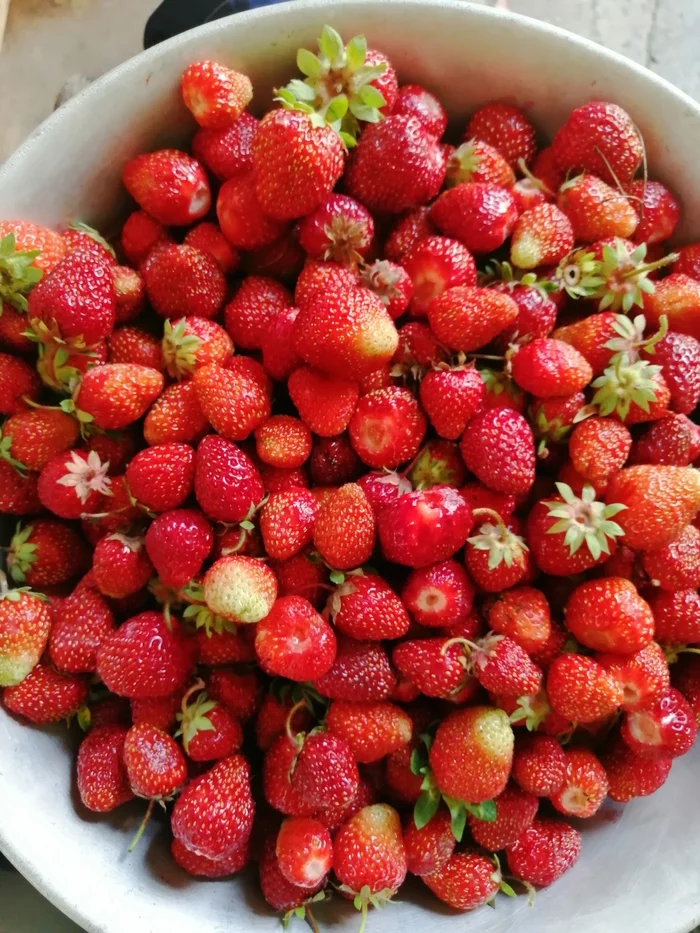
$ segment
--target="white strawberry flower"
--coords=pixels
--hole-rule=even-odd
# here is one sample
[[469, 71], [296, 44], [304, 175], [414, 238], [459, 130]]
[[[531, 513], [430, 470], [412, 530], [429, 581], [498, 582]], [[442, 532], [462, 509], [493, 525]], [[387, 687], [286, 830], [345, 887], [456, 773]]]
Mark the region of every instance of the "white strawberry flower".
[[85, 504], [91, 492], [97, 492], [107, 495], [110, 491], [111, 480], [108, 474], [109, 462], [102, 463], [97, 452], [93, 450], [89, 452], [87, 458], [81, 456], [74, 449], [71, 453], [71, 461], [66, 464], [67, 473], [57, 481], [61, 485], [74, 488], [76, 494], [81, 503]]

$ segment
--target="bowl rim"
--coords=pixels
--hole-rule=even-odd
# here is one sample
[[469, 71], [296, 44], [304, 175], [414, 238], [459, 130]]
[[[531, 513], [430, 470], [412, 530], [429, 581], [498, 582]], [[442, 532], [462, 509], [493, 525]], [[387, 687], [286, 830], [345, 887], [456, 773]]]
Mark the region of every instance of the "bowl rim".
[[[343, 5], [361, 8], [380, 5], [384, 8], [406, 8], [425, 9], [425, 0], [287, 0], [285, 2], [238, 13], [210, 22], [175, 36], [128, 59], [105, 73], [43, 120], [0, 166], [0, 187], [19, 162], [76, 111], [94, 99], [98, 100], [104, 90], [118, 83], [132, 71], [151, 68], [166, 60], [173, 50], [190, 45], [196, 46], [199, 40], [232, 28], [234, 22], [243, 24], [253, 20], [284, 16], [292, 10], [314, 10], [320, 13]], [[505, 9], [484, 6], [464, 0], [430, 0], [431, 6], [453, 11], [484, 21], [513, 23], [523, 29], [568, 44], [598, 57], [633, 75], [636, 79], [669, 95], [700, 119], [700, 103], [667, 80], [639, 63], [592, 40], [555, 25]], [[0, 850], [41, 895], [71, 920], [86, 930], [95, 930], [95, 918], [72, 902], [37, 873], [23, 855], [21, 846], [3, 834], [2, 821], [0, 821]], [[688, 933], [685, 929], [675, 928], [668, 933]], [[700, 909], [694, 923], [700, 922]]]

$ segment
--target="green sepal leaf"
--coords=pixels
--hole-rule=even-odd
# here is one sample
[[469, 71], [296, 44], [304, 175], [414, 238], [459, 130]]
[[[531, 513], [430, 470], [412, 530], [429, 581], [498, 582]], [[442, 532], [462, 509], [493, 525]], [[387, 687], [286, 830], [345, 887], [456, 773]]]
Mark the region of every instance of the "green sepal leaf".
[[343, 58], [344, 48], [342, 39], [338, 32], [330, 26], [324, 25], [318, 44], [321, 52], [328, 60], [332, 67], [340, 67], [343, 63]]
[[320, 59], [315, 54], [308, 50], [303, 48], [298, 50], [297, 55], [297, 66], [302, 73], [308, 77], [317, 78], [321, 76], [323, 68]]
[[450, 812], [452, 834], [457, 842], [461, 842], [466, 825], [467, 809], [465, 804], [453, 798], [443, 795], [443, 798]]
[[347, 45], [345, 51], [347, 65], [350, 71], [355, 72], [364, 64], [367, 52], [367, 43], [366, 38], [362, 35], [357, 35], [350, 40]]
[[383, 94], [374, 86], [370, 84], [362, 87], [359, 92], [358, 96], [361, 102], [367, 106], [373, 108], [380, 108], [386, 105], [386, 100]]
[[429, 791], [424, 791], [418, 799], [414, 807], [413, 817], [416, 828], [420, 829], [429, 823], [439, 808], [441, 798], [440, 793], [434, 789]]
[[504, 894], [509, 897], [517, 897], [517, 894], [509, 883], [501, 879], [499, 886], [500, 891]]
[[497, 815], [497, 806], [494, 800], [490, 800], [477, 804], [465, 803], [464, 808], [474, 817], [484, 822], [490, 823], [495, 822]]

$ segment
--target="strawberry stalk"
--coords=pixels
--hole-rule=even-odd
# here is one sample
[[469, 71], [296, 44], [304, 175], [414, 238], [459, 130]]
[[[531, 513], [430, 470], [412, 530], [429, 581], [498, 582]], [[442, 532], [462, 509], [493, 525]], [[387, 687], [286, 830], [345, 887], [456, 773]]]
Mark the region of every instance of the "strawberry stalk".
[[128, 849], [129, 854], [133, 852], [141, 839], [150, 820], [153, 810], [155, 802], [155, 799], [150, 799], [146, 812], [142, 821]]

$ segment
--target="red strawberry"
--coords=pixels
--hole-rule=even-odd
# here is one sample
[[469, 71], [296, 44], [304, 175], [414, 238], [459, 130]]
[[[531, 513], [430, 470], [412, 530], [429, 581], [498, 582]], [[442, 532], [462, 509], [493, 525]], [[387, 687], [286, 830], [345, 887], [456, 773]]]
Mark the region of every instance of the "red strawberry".
[[254, 805], [250, 790], [250, 769], [242, 755], [234, 755], [219, 762], [203, 776], [187, 786], [176, 802], [171, 819], [173, 835], [187, 848], [197, 853], [214, 859], [223, 858], [246, 843], [253, 825]]
[[362, 470], [362, 462], [352, 447], [347, 434], [342, 434], [336, 437], [319, 438], [314, 444], [309, 463], [312, 482], [320, 486], [338, 486], [355, 480]]
[[31, 320], [36, 319], [48, 328], [55, 326], [61, 338], [77, 345], [89, 347], [108, 336], [114, 327], [116, 310], [116, 300], [112, 272], [107, 262], [97, 260], [87, 252], [77, 251], [71, 253], [45, 278], [33, 289], [29, 300], [28, 315]]
[[203, 562], [210, 554], [213, 544], [213, 534], [209, 521], [196, 509], [174, 509], [163, 513], [155, 518], [147, 530], [145, 540], [146, 550], [162, 584], [176, 590], [185, 585], [200, 572]]
[[130, 214], [122, 227], [121, 236], [121, 246], [128, 262], [133, 266], [138, 268], [157, 244], [170, 241], [169, 235], [161, 223], [144, 211], [138, 210]]
[[184, 314], [205, 318], [212, 318], [216, 316], [224, 303], [226, 288], [224, 275], [215, 259], [209, 254], [190, 245], [163, 245], [152, 252], [142, 267], [145, 285], [149, 300], [154, 309], [160, 316], [178, 318]]
[[669, 591], [698, 588], [700, 584], [700, 530], [692, 524], [684, 528], [677, 539], [664, 547], [647, 553], [643, 556], [643, 567], [653, 584]]
[[266, 552], [271, 558], [278, 560], [286, 560], [303, 550], [312, 541], [314, 525], [318, 511], [318, 505], [314, 496], [305, 489], [291, 489], [272, 494], [262, 509], [260, 517], [260, 528]]
[[407, 84], [400, 87], [393, 107], [390, 112], [396, 114], [415, 117], [420, 120], [426, 131], [438, 138], [442, 137], [447, 125], [447, 115], [442, 105], [436, 96], [417, 84]]
[[185, 103], [201, 126], [214, 129], [225, 129], [238, 119], [251, 101], [253, 92], [250, 80], [247, 76], [213, 61], [199, 61], [188, 66], [183, 72], [180, 85], [181, 94]]
[[121, 534], [112, 534], [102, 538], [98, 543], [93, 554], [93, 575], [97, 587], [104, 595], [119, 599], [132, 595], [145, 587], [153, 574], [153, 568], [145, 548], [143, 538], [127, 537]]
[[594, 175], [584, 174], [570, 180], [561, 187], [557, 201], [558, 206], [566, 215], [571, 223], [576, 242], [590, 243], [610, 237], [630, 238], [634, 233], [640, 220], [635, 209], [626, 196]]
[[171, 854], [176, 864], [189, 874], [196, 877], [204, 877], [210, 879], [217, 879], [231, 876], [242, 870], [250, 860], [250, 844], [246, 843], [236, 849], [229, 855], [223, 858], [215, 860], [196, 853], [188, 849], [178, 840], [174, 839], [171, 844]]
[[246, 624], [258, 622], [268, 614], [274, 604], [277, 593], [277, 583], [274, 574], [262, 561], [244, 556], [232, 555], [218, 559], [209, 569], [203, 578], [204, 600], [211, 611], [231, 621]]
[[491, 693], [498, 695], [529, 696], [538, 692], [542, 682], [542, 672], [531, 660], [525, 650], [516, 642], [504, 635], [490, 633], [477, 642], [471, 658], [471, 664], [474, 675], [481, 685]]
[[452, 487], [437, 485], [428, 490], [420, 490], [402, 495], [387, 502], [378, 515], [378, 530], [383, 552], [387, 559], [411, 567], [421, 567], [450, 558], [464, 545], [473, 521], [470, 509], [459, 493]]
[[264, 497], [264, 488], [260, 475], [249, 457], [234, 444], [220, 437], [208, 437], [201, 442], [197, 451], [195, 479], [195, 493], [200, 506], [210, 520], [228, 522], [239, 522], [244, 520], [248, 514]]
[[36, 587], [49, 586], [62, 583], [76, 576], [87, 568], [88, 554], [84, 542], [74, 529], [60, 522], [48, 520], [37, 520], [25, 526], [18, 525], [16, 531], [11, 540], [7, 556], [7, 565], [11, 576], [14, 581]]
[[203, 221], [191, 229], [184, 238], [183, 244], [197, 249], [210, 255], [215, 259], [225, 276], [231, 275], [237, 268], [240, 262], [240, 255], [226, 240], [217, 224], [209, 221]]
[[386, 308], [392, 320], [396, 320], [406, 311], [413, 293], [413, 285], [411, 279], [405, 269], [400, 265], [384, 259], [376, 260], [370, 265], [366, 265], [361, 272], [360, 279], [363, 284], [379, 297]]
[[178, 508], [188, 497], [194, 488], [195, 462], [195, 454], [192, 448], [186, 444], [171, 443], [149, 448], [139, 452], [129, 463], [126, 473], [126, 480], [133, 496], [139, 503], [148, 509], [159, 513]]
[[[223, 626], [221, 632], [217, 632], [213, 626], [207, 627], [205, 622], [204, 626], [196, 631], [196, 636], [200, 663], [209, 666], [214, 666], [238, 662], [250, 662], [255, 660], [255, 654], [253, 646], [255, 632], [246, 628], [241, 631], [228, 631]], [[196, 619], [202, 618], [198, 613]]]
[[37, 492], [37, 474], [31, 473], [23, 477], [7, 462], [0, 460], [0, 511], [6, 514], [25, 515], [38, 512], [41, 507]]
[[198, 369], [193, 378], [200, 406], [215, 430], [229, 440], [244, 440], [261, 424], [270, 416], [270, 401], [266, 393], [249, 375], [234, 372], [213, 361]]
[[54, 671], [52, 667], [40, 663], [16, 686], [7, 686], [2, 697], [4, 705], [9, 711], [26, 719], [35, 724], [45, 724], [71, 718], [84, 704], [88, 695], [88, 685], [83, 678]]
[[394, 639], [406, 634], [410, 624], [408, 616], [400, 600], [389, 586], [382, 578], [375, 575], [359, 572], [350, 574], [328, 599], [327, 610], [335, 627], [345, 635], [358, 640], [371, 640]]
[[577, 472], [594, 484], [604, 483], [623, 466], [631, 450], [632, 439], [626, 427], [613, 420], [594, 417], [575, 425], [569, 443], [569, 454], [573, 465]]
[[349, 423], [349, 434], [353, 447], [365, 463], [375, 469], [391, 469], [411, 459], [417, 452], [426, 430], [427, 422], [416, 400], [407, 389], [392, 386], [369, 393], [360, 399]]
[[520, 344], [526, 343], [529, 338], [543, 338], [548, 336], [555, 324], [557, 309], [553, 300], [535, 285], [527, 285], [506, 279], [504, 281], [496, 282], [491, 286], [494, 290], [503, 292], [511, 297], [518, 307], [518, 317], [511, 326], [500, 333], [496, 339], [498, 350], [505, 352], [510, 344], [516, 342]]
[[487, 143], [495, 148], [513, 168], [517, 168], [520, 158], [526, 163], [532, 161], [536, 148], [534, 129], [523, 113], [516, 106], [500, 103], [489, 103], [480, 108], [472, 115], [464, 135], [465, 140], [474, 137]]
[[578, 392], [587, 386], [593, 376], [593, 372], [585, 357], [574, 348], [565, 342], [550, 338], [537, 338], [519, 349], [512, 359], [512, 375], [518, 385], [526, 391], [541, 398], [568, 396]]
[[291, 470], [274, 467], [264, 464], [260, 464], [259, 470], [266, 492], [270, 494], [302, 488], [309, 488], [310, 483], [308, 472], [304, 466]]
[[275, 313], [265, 326], [261, 339], [261, 346], [263, 365], [266, 373], [276, 381], [286, 381], [302, 362], [295, 349], [292, 342], [294, 323], [299, 312], [297, 307], [286, 307]]
[[241, 250], [254, 250], [268, 245], [279, 239], [285, 233], [286, 223], [268, 216], [263, 210], [256, 194], [256, 180], [253, 171], [229, 178], [222, 186], [219, 192], [216, 205], [217, 218], [223, 234], [232, 246]]
[[353, 483], [348, 483], [331, 493], [320, 505], [314, 528], [313, 544], [329, 564], [336, 569], [343, 570], [356, 567], [368, 560], [374, 548], [375, 538], [375, 518], [371, 507], [361, 488]]
[[406, 820], [403, 829], [404, 842], [406, 849], [408, 871], [420, 877], [433, 874], [443, 867], [453, 854], [456, 842], [451, 829], [450, 817], [446, 809], [440, 808], [425, 825], [418, 829], [412, 817]]
[[79, 425], [76, 419], [60, 410], [35, 408], [25, 411], [19, 411], [8, 418], [2, 426], [2, 437], [0, 441], [0, 454], [10, 462], [15, 461], [27, 470], [40, 471], [51, 458], [71, 448], [77, 440], [79, 433]]
[[468, 827], [475, 842], [491, 852], [496, 852], [515, 842], [533, 822], [538, 808], [538, 800], [534, 795], [525, 792], [513, 785], [508, 785], [502, 793], [495, 798], [496, 814], [495, 822], [487, 822], [470, 814], [467, 818]]
[[305, 888], [317, 888], [325, 879], [332, 866], [333, 854], [333, 846], [329, 832], [324, 825], [314, 818], [292, 817], [283, 821], [278, 834], [276, 844], [277, 863], [281, 872], [290, 883]]
[[473, 253], [487, 253], [499, 248], [511, 234], [518, 218], [517, 208], [510, 192], [500, 185], [478, 182], [461, 183], [442, 193], [431, 209], [430, 218], [442, 233], [459, 241]]
[[700, 450], [700, 429], [690, 421], [686, 415], [676, 415], [668, 414], [652, 423], [633, 445], [629, 460], [632, 465], [641, 463], [686, 466], [695, 460]]
[[618, 514], [617, 519], [625, 534], [625, 543], [633, 549], [650, 550], [664, 546], [674, 539], [692, 519], [700, 506], [700, 473], [688, 467], [641, 465], [622, 470], [612, 478], [606, 491], [606, 500], [624, 505], [626, 509]]
[[255, 429], [256, 452], [260, 460], [269, 465], [287, 469], [293, 469], [301, 466], [310, 457], [312, 445], [311, 431], [301, 420], [288, 415], [273, 415]]
[[160, 341], [145, 331], [136, 327], [125, 326], [118, 328], [113, 332], [108, 341], [109, 356], [107, 360], [111, 363], [134, 363], [159, 370], [164, 369]]
[[566, 762], [564, 750], [556, 739], [548, 736], [533, 735], [516, 742], [513, 764], [513, 778], [526, 793], [541, 797], [553, 795], [562, 786], [565, 776]]
[[518, 519], [510, 518], [507, 524], [502, 521], [498, 512], [491, 512], [494, 520], [476, 524], [476, 534], [468, 538], [465, 554], [465, 564], [471, 576], [482, 589], [488, 592], [498, 592], [521, 582], [532, 571], [532, 562], [524, 539], [518, 532], [522, 530]]
[[633, 798], [647, 796], [659, 789], [665, 782], [670, 772], [672, 761], [670, 757], [652, 759], [635, 753], [618, 739], [613, 745], [604, 751], [601, 760], [606, 772], [608, 781], [608, 796], [617, 803], [627, 803]]
[[542, 265], [552, 265], [558, 263], [570, 253], [574, 245], [574, 232], [571, 223], [565, 213], [553, 204], [546, 203], [537, 205], [521, 214], [512, 232], [510, 252], [510, 262], [519, 269], [530, 270]]
[[581, 170], [592, 172], [612, 184], [626, 184], [630, 182], [643, 158], [643, 145], [638, 131], [629, 115], [618, 105], [602, 101], [592, 101], [575, 109], [570, 113], [566, 123], [555, 135], [552, 147], [556, 164], [562, 171]]
[[347, 426], [356, 407], [359, 393], [357, 383], [347, 380], [335, 378], [307, 367], [301, 367], [290, 374], [288, 386], [291, 398], [298, 410], [303, 421], [317, 434], [323, 437], [330, 437], [341, 433]]
[[[267, 751], [271, 746], [273, 741], [285, 733], [287, 720], [295, 705], [292, 698], [288, 696], [282, 701], [278, 701], [273, 693], [267, 693], [263, 698], [255, 720], [255, 732], [256, 744], [261, 751]], [[295, 709], [290, 721], [290, 728], [293, 734], [307, 731], [311, 728], [312, 722], [309, 710], [305, 707]]]
[[515, 181], [515, 175], [509, 163], [497, 149], [482, 140], [472, 138], [464, 141], [447, 159], [446, 183], [451, 186], [474, 182], [496, 185], [511, 189]]
[[170, 375], [178, 379], [191, 376], [195, 369], [210, 362], [224, 363], [233, 353], [233, 343], [224, 329], [206, 318], [188, 317], [173, 322], [169, 320], [165, 322], [162, 346], [162, 356], [165, 367]]
[[409, 715], [393, 704], [385, 702], [378, 703], [335, 701], [330, 706], [326, 721], [329, 732], [343, 739], [348, 743], [357, 762], [365, 764], [380, 760], [410, 741], [412, 733], [412, 723]]
[[[313, 888], [303, 887], [290, 883], [280, 869], [275, 850], [276, 844], [276, 836], [271, 836], [265, 842], [261, 858], [258, 865], [260, 889], [266, 902], [276, 911], [285, 911], [284, 918], [290, 918], [298, 913], [308, 918], [313, 918], [310, 905], [314, 900], [314, 895], [318, 892]], [[317, 888], [322, 887], [323, 882], [319, 882]]]
[[566, 607], [566, 625], [580, 643], [595, 650], [624, 654], [639, 651], [651, 642], [654, 634], [654, 620], [650, 607], [639, 595], [633, 583], [625, 579], [614, 577], [608, 577], [580, 584], [571, 594]]
[[613, 653], [598, 655], [596, 661], [622, 686], [624, 697], [621, 707], [627, 711], [633, 710], [650, 698], [666, 691], [670, 684], [670, 672], [663, 650], [653, 642], [634, 654], [622, 655]]
[[468, 249], [456, 240], [445, 237], [429, 235], [419, 239], [402, 255], [402, 264], [411, 279], [413, 287], [410, 309], [414, 316], [425, 317], [431, 302], [446, 290], [459, 286], [476, 286], [476, 268], [474, 260]]
[[206, 215], [211, 207], [211, 193], [206, 175], [201, 165], [186, 153], [173, 149], [165, 149], [136, 156], [127, 163], [123, 171], [123, 182], [129, 193], [143, 210], [165, 225], [186, 226]]
[[563, 654], [553, 660], [548, 671], [546, 687], [552, 709], [573, 722], [584, 723], [594, 722], [615, 712], [624, 700], [622, 687], [604, 668], [591, 658], [572, 654]]
[[123, 757], [130, 786], [135, 795], [152, 800], [165, 800], [170, 798], [180, 790], [187, 780], [187, 765], [181, 749], [171, 736], [149, 724], [143, 722], [134, 725], [129, 729], [124, 742]]
[[336, 654], [336, 640], [334, 632], [325, 620], [305, 598], [292, 595], [279, 598], [264, 619], [257, 624], [255, 646], [258, 663], [267, 673], [300, 682], [323, 677], [332, 667]]
[[423, 568], [412, 570], [401, 592], [401, 599], [416, 623], [432, 628], [463, 624], [469, 619], [474, 598], [474, 589], [468, 576], [462, 567], [455, 560], [448, 560]]
[[207, 688], [211, 697], [222, 704], [238, 719], [242, 722], [248, 721], [256, 712], [260, 701], [261, 689], [261, 681], [255, 672], [238, 673], [227, 669], [211, 671], [207, 683]]
[[648, 698], [627, 714], [622, 726], [621, 733], [623, 740], [635, 753], [652, 758], [674, 758], [686, 754], [694, 744], [697, 733], [697, 727], [694, 712], [682, 694], [674, 688], [669, 688], [662, 693]]
[[296, 350], [307, 363], [341, 378], [354, 379], [363, 377], [391, 360], [397, 347], [398, 338], [395, 326], [380, 299], [364, 287], [358, 286], [342, 292], [330, 288], [323, 294], [304, 300], [299, 296], [298, 301], [300, 310], [295, 322], [293, 337]]
[[103, 497], [109, 493], [111, 482], [107, 474], [108, 465], [101, 462], [97, 453], [71, 450], [68, 454], [60, 454], [52, 458], [43, 469], [39, 477], [38, 486], [39, 497], [44, 507], [63, 518], [78, 518], [85, 513], [96, 512], [103, 501]]
[[97, 654], [97, 672], [107, 687], [118, 695], [136, 699], [163, 696], [171, 693], [183, 685], [192, 668], [191, 653], [178, 626], [174, 625], [172, 631], [162, 614], [149, 610], [129, 619], [116, 631], [102, 641]]
[[354, 898], [355, 906], [362, 911], [363, 922], [367, 915], [368, 905], [381, 906], [389, 900], [402, 884], [407, 873], [406, 856], [399, 814], [387, 804], [375, 804], [363, 808], [343, 825], [335, 836], [333, 858], [334, 871], [341, 884], [341, 891]]
[[420, 207], [408, 212], [396, 221], [388, 237], [384, 247], [384, 253], [387, 259], [404, 264], [403, 261], [410, 251], [419, 241], [431, 236], [435, 231], [433, 226], [429, 219], [429, 207]]
[[688, 335], [700, 341], [700, 326], [697, 322], [700, 299], [700, 282], [679, 272], [674, 272], [657, 284], [654, 293], [645, 298], [644, 309], [649, 326], [658, 326], [663, 315], [667, 315], [669, 330]]
[[275, 280], [265, 276], [247, 276], [242, 282], [236, 293], [225, 309], [225, 326], [236, 346], [248, 349], [260, 349], [268, 326], [280, 314], [287, 311], [292, 306], [292, 296], [287, 288]]
[[476, 369], [464, 366], [448, 367], [443, 363], [426, 374], [420, 382], [420, 400], [431, 422], [440, 437], [456, 440], [462, 435], [468, 421], [482, 408], [485, 391], [484, 383]]
[[394, 371], [398, 366], [402, 374], [414, 371], [416, 367], [421, 368], [428, 367], [446, 361], [447, 357], [447, 352], [439, 343], [426, 324], [419, 322], [409, 322], [399, 329], [399, 343], [392, 362]]
[[578, 830], [564, 822], [547, 819], [536, 819], [530, 827], [512, 844], [506, 848], [509, 868], [518, 879], [544, 887], [549, 886], [573, 866], [578, 859], [581, 848], [581, 836]]
[[[653, 346], [653, 361], [663, 367], [663, 376], [671, 394], [671, 407], [676, 411], [687, 414], [693, 410], [700, 400], [700, 342], [690, 335], [669, 332]], [[648, 359], [651, 355], [651, 350], [642, 350], [643, 356]]]
[[467, 661], [463, 645], [456, 643], [449, 644], [447, 638], [425, 638], [403, 642], [395, 646], [392, 653], [392, 662], [400, 673], [409, 680], [426, 696], [448, 699], [462, 696], [464, 690], [471, 687], [473, 679], [467, 672]]
[[460, 442], [461, 452], [467, 466], [485, 486], [500, 492], [522, 494], [528, 492], [534, 481], [535, 461], [534, 440], [531, 429], [524, 417], [511, 410], [503, 408], [483, 411], [475, 416], [468, 424]]
[[482, 706], [473, 706], [450, 714], [441, 722], [430, 750], [430, 764], [437, 786], [441, 792], [459, 801], [478, 803], [491, 799], [504, 791], [511, 768], [513, 753], [513, 733], [504, 711]]
[[114, 286], [116, 306], [115, 313], [115, 320], [117, 324], [124, 324], [136, 318], [144, 309], [146, 297], [144, 280], [141, 274], [127, 266], [112, 266], [112, 275]]
[[338, 642], [336, 658], [329, 672], [312, 683], [313, 688], [323, 696], [333, 700], [364, 701], [378, 701], [387, 699], [396, 685], [396, 678], [382, 644], [377, 642], [359, 642], [340, 635]]
[[329, 194], [325, 200], [302, 220], [299, 226], [299, 240], [306, 253], [314, 259], [332, 260], [341, 263], [355, 263], [365, 257], [370, 248], [374, 235], [374, 223], [371, 215], [364, 206], [354, 199], [342, 194]]
[[164, 381], [161, 373], [148, 367], [132, 363], [109, 363], [90, 370], [84, 375], [75, 398], [75, 406], [82, 412], [88, 415], [95, 426], [104, 430], [115, 430], [123, 428], [139, 419], [162, 392]]
[[224, 181], [237, 175], [248, 173], [253, 169], [252, 150], [252, 142], [257, 128], [258, 122], [254, 116], [248, 113], [242, 113], [236, 120], [229, 122], [222, 129], [200, 128], [195, 134], [192, 141], [192, 154], [211, 171], [219, 180]]
[[52, 663], [60, 670], [71, 673], [95, 673], [97, 652], [103, 640], [115, 630], [116, 624], [112, 610], [105, 599], [97, 589], [87, 585], [82, 580], [80, 585], [67, 597], [61, 602], [60, 611], [55, 614], [49, 640], [49, 652]]
[[565, 775], [563, 783], [550, 798], [555, 808], [565, 815], [580, 818], [589, 818], [597, 812], [607, 795], [608, 789], [608, 782], [605, 770], [598, 758], [588, 749], [578, 748], [565, 751]]
[[648, 600], [654, 614], [655, 628], [655, 637], [662, 643], [700, 644], [700, 594], [693, 589], [672, 592], [656, 591], [648, 594]]
[[118, 725], [111, 725], [93, 729], [82, 741], [78, 752], [77, 765], [77, 784], [82, 804], [91, 811], [101, 813], [108, 812], [120, 805], [133, 799], [134, 795], [129, 784], [126, 768], [123, 761], [123, 751], [128, 728]]
[[456, 350], [467, 352], [480, 349], [518, 318], [518, 307], [509, 295], [490, 289], [467, 286], [456, 286], [445, 290], [434, 299], [428, 309], [428, 318], [431, 328], [438, 340]]
[[419, 206], [438, 194], [445, 173], [445, 156], [434, 136], [430, 134], [416, 117], [396, 115], [365, 128], [351, 161], [347, 176], [348, 192], [363, 203], [371, 212], [394, 213]]
[[301, 795], [304, 800], [318, 809], [329, 807], [341, 807], [349, 803], [357, 793], [359, 778], [357, 767], [350, 745], [343, 739], [329, 733], [313, 732], [304, 738], [291, 777], [292, 784]]
[[290, 775], [297, 759], [298, 748], [285, 732], [273, 741], [264, 758], [262, 774], [263, 793], [267, 802], [276, 810], [286, 815], [299, 816], [311, 816], [317, 811], [314, 805], [305, 799], [291, 782]]
[[0, 224], [0, 239], [4, 239], [11, 235], [15, 238], [11, 252], [27, 252], [36, 254], [31, 258], [31, 267], [41, 270], [44, 274], [48, 274], [65, 256], [67, 248], [66, 242], [60, 234], [47, 227], [27, 221], [3, 220]]
[[148, 412], [144, 421], [144, 439], [152, 445], [174, 442], [190, 443], [197, 440], [208, 430], [209, 424], [198, 403], [196, 389], [192, 380], [167, 387]]
[[[179, 726], [176, 736], [181, 735], [184, 749], [190, 760], [198, 762], [212, 761], [227, 758], [240, 748], [243, 741], [243, 727], [227, 708], [213, 700], [209, 700], [206, 692], [202, 690], [203, 682], [198, 679], [183, 698], [181, 710], [177, 715]], [[196, 693], [196, 699], [189, 703], [189, 699]]]
[[331, 261], [316, 261], [307, 258], [296, 282], [294, 297], [297, 305], [310, 304], [330, 291], [351, 289], [359, 284], [355, 270]]
[[434, 873], [423, 876], [423, 880], [430, 890], [441, 900], [454, 909], [468, 911], [483, 905], [492, 903], [502, 884], [511, 890], [502, 880], [500, 870], [491, 859], [474, 850], [465, 850], [452, 855], [447, 862]]
[[551, 625], [549, 605], [545, 596], [540, 590], [526, 586], [519, 586], [501, 593], [488, 609], [488, 622], [492, 629], [507, 636], [521, 646], [529, 654], [536, 652], [546, 644], [551, 634]]
[[[635, 242], [651, 244], [663, 242], [671, 237], [678, 221], [680, 213], [680, 207], [676, 199], [666, 186], [657, 181], [649, 179], [635, 179], [626, 186], [627, 193], [634, 199], [639, 199], [639, 206], [640, 221], [633, 238]], [[678, 271], [678, 262], [674, 268]]]

